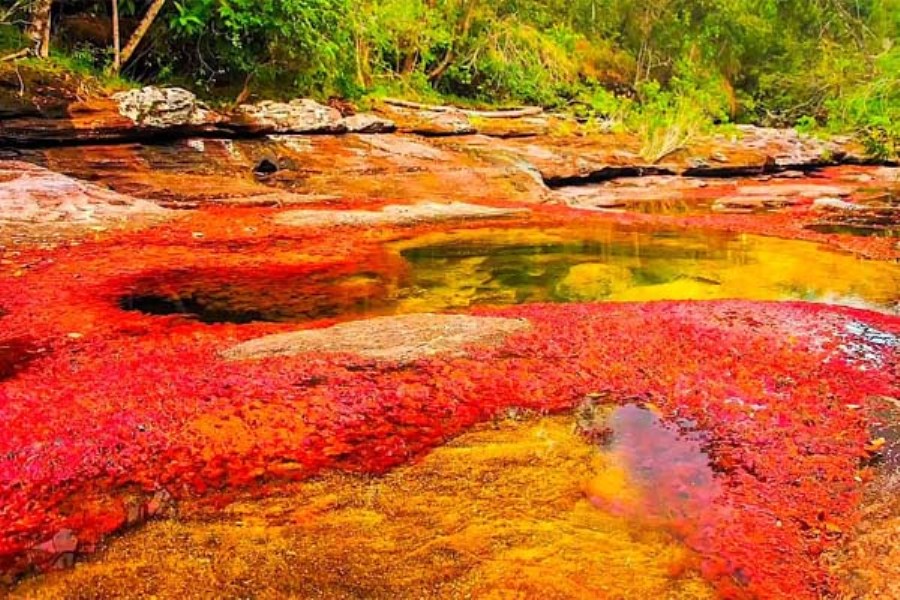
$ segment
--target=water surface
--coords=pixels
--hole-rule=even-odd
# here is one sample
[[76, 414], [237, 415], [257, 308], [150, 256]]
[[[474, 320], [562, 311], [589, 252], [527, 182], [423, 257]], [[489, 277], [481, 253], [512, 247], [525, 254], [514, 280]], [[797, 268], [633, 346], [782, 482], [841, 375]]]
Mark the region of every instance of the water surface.
[[291, 265], [240, 272], [224, 269], [193, 272], [181, 270], [151, 274], [135, 283], [120, 299], [121, 308], [159, 315], [183, 314], [207, 323], [301, 322], [327, 318], [362, 318], [375, 315], [444, 311], [482, 305], [506, 305], [539, 302], [569, 302], [732, 299], [816, 301], [895, 312], [900, 302], [900, 265], [859, 259], [814, 243], [723, 232], [651, 231], [608, 225], [593, 228], [527, 229], [466, 229], [432, 234], [393, 243], [360, 264], [330, 272], [303, 273], [292, 270]]

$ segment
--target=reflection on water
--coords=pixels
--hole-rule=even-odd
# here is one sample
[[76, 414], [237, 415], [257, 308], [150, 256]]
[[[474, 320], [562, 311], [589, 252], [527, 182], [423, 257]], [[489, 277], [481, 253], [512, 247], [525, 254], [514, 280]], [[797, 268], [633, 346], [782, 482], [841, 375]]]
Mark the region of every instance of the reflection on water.
[[458, 308], [479, 304], [508, 304], [528, 302], [611, 301], [637, 301], [675, 299], [711, 299], [806, 300], [894, 310], [900, 298], [900, 265], [862, 260], [811, 243], [748, 235], [708, 232], [649, 232], [610, 226], [588, 230], [499, 230], [465, 231], [437, 234], [399, 245], [402, 255], [412, 263], [412, 289], [401, 292], [401, 310]]
[[847, 235], [867, 237], [900, 237], [900, 229], [885, 226], [863, 225], [855, 225], [839, 223], [817, 223], [808, 225], [807, 224], [806, 229], [820, 233], [831, 235]]
[[[67, 597], [71, 590], [130, 590], [135, 597], [194, 598], [193, 590], [215, 590], [228, 597], [415, 599], [477, 598], [481, 599], [658, 598], [698, 600], [716, 597], [713, 587], [697, 572], [695, 554], [669, 532], [654, 527], [636, 529], [631, 518], [596, 509], [581, 492], [581, 482], [609, 469], [609, 460], [574, 432], [570, 416], [555, 416], [533, 421], [501, 421], [479, 426], [412, 463], [378, 478], [336, 473], [281, 489], [273, 498], [245, 498], [223, 509], [211, 505], [183, 511], [177, 520], [153, 522], [111, 542], [108, 550], [75, 569], [27, 581], [14, 597], [34, 599]], [[629, 492], [621, 487], [609, 491], [621, 496]]]
[[476, 229], [437, 233], [394, 243], [359, 264], [343, 264], [309, 273], [290, 265], [277, 265], [246, 271], [208, 269], [200, 271], [181, 270], [151, 274], [131, 284], [119, 301], [121, 308], [159, 315], [183, 314], [207, 323], [264, 321], [291, 322], [400, 313], [435, 312], [478, 305], [541, 302], [624, 301], [711, 299], [807, 300], [895, 311], [900, 303], [900, 264], [861, 260], [812, 243], [717, 232], [650, 232], [608, 224], [592, 228], [538, 229]]
[[353, 276], [326, 272], [316, 273], [297, 273], [290, 270], [261, 270], [257, 272], [236, 272], [228, 270], [196, 272], [186, 271], [156, 273], [133, 283], [127, 293], [118, 299], [121, 309], [156, 315], [185, 315], [205, 323], [293, 322], [371, 314], [380, 310], [388, 303], [388, 284], [380, 275], [373, 273], [359, 273]]
[[621, 470], [631, 489], [638, 492], [630, 497], [607, 494], [603, 484], [608, 482], [594, 480], [589, 487], [589, 497], [597, 507], [615, 513], [664, 526], [683, 538], [690, 536], [696, 529], [702, 515], [708, 512], [720, 489], [706, 453], [702, 448], [703, 436], [689, 428], [690, 424], [680, 427], [665, 423], [651, 410], [633, 405], [628, 405], [614, 410], [608, 419], [611, 439], [608, 456]]

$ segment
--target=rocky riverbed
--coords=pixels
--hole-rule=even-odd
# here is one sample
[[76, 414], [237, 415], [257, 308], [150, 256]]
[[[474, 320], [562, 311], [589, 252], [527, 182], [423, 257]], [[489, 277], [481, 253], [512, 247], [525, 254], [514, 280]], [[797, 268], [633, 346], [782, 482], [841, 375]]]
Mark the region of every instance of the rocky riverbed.
[[[898, 573], [896, 557], [879, 551], [897, 513], [884, 494], [894, 488], [895, 412], [900, 325], [900, 168], [868, 163], [850, 139], [818, 140], [792, 132], [738, 126], [654, 161], [645, 160], [638, 140], [528, 108], [497, 114], [388, 102], [360, 115], [305, 100], [212, 110], [183, 90], [150, 88], [102, 99], [10, 108], [0, 125], [0, 476], [3, 480], [0, 566], [7, 579], [64, 568], [101, 550], [109, 536], [160, 518], [162, 523], [99, 554], [87, 569], [29, 580], [18, 592], [31, 597], [75, 597], [77, 586], [176, 593], [186, 575], [155, 572], [163, 555], [197, 558], [200, 536], [238, 540], [239, 521], [258, 519], [258, 540], [280, 535], [274, 559], [235, 542], [195, 570], [214, 583], [239, 562], [279, 578], [300, 529], [334, 550], [326, 559], [351, 571], [346, 581], [327, 577], [305, 556], [306, 584], [287, 577], [280, 587], [247, 574], [243, 592], [350, 594], [367, 586], [387, 597], [414, 588], [461, 595], [478, 592], [476, 573], [506, 592], [548, 590], [559, 596], [668, 592], [673, 597], [863, 594], [889, 594], [893, 580], [872, 572]], [[579, 538], [620, 573], [616, 581], [594, 576], [578, 592], [565, 583], [566, 565], [580, 564]], [[376, 528], [411, 557], [407, 570], [392, 568], [390, 547], [370, 547], [363, 533]], [[436, 497], [483, 504], [483, 522], [442, 508]], [[644, 425], [616, 443], [618, 405]], [[624, 552], [646, 566], [651, 575], [634, 585]], [[684, 503], [685, 472], [710, 483]], [[133, 586], [133, 568], [153, 571], [159, 586]], [[675, 443], [678, 452], [660, 451], [640, 430]], [[285, 521], [284, 504], [310, 505]], [[350, 524], [355, 544], [340, 545], [344, 524]], [[359, 498], [383, 483], [384, 500]], [[400, 537], [411, 528], [435, 544]], [[522, 521], [503, 512], [506, 505], [521, 507]], [[403, 513], [404, 489], [418, 508]], [[609, 537], [587, 535], [602, 521]]]

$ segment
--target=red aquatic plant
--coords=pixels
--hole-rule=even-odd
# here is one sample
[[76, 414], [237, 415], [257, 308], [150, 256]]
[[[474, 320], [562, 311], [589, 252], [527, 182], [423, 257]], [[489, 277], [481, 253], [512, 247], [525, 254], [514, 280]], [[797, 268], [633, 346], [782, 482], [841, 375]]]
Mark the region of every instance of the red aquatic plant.
[[[817, 597], [832, 585], [818, 557], [853, 521], [865, 477], [867, 421], [859, 407], [871, 396], [898, 394], [897, 344], [899, 318], [865, 311], [799, 303], [669, 302], [634, 304], [533, 305], [475, 312], [528, 319], [533, 327], [492, 348], [472, 347], [466, 357], [433, 357], [408, 364], [378, 362], [347, 355], [304, 355], [239, 362], [224, 360], [221, 352], [239, 341], [297, 326], [267, 323], [209, 325], [178, 316], [155, 317], [122, 310], [120, 298], [147, 283], [147, 272], [188, 267], [208, 273], [225, 268], [259, 282], [290, 275], [347, 274], [364, 267], [387, 278], [398, 276], [396, 263], [371, 260], [380, 253], [377, 236], [319, 231], [284, 233], [259, 215], [230, 218], [212, 215], [151, 231], [47, 253], [23, 253], [0, 280], [1, 344], [26, 336], [45, 351], [0, 384], [0, 569], [10, 574], [58, 560], [60, 554], [90, 550], [103, 536], [156, 512], [163, 500], [231, 490], [256, 483], [306, 478], [329, 468], [379, 474], [405, 463], [478, 423], [514, 407], [556, 412], [572, 409], [588, 394], [653, 402], [664, 420], [688, 420], [704, 432], [719, 491], [679, 534], [700, 554], [702, 572], [726, 597]], [[885, 333], [876, 344], [865, 326]], [[185, 278], [175, 288], [191, 287]]]

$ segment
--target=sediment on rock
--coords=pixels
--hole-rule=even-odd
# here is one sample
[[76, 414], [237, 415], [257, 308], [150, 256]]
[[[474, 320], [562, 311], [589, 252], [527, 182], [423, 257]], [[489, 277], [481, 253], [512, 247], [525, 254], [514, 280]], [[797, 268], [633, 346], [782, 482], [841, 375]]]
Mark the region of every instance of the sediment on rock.
[[230, 360], [243, 360], [296, 355], [309, 352], [351, 354], [370, 359], [407, 362], [434, 355], [462, 356], [466, 346], [499, 344], [509, 334], [527, 330], [531, 325], [523, 319], [483, 317], [426, 313], [376, 318], [339, 324], [329, 328], [309, 330], [272, 335], [244, 342], [226, 351], [223, 356]]

